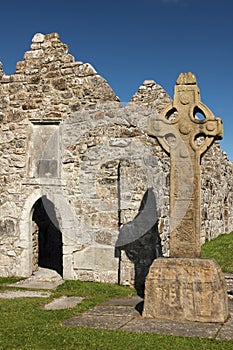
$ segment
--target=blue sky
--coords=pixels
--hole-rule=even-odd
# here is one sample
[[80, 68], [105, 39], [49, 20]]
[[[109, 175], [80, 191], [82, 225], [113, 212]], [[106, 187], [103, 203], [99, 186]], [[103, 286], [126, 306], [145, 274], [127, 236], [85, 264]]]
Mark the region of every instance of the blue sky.
[[113, 1], [101, 0], [41, 0], [36, 2], [27, 0], [16, 1], [9, 0], [1, 3], [0, 40], [0, 60], [6, 73], [11, 75], [15, 70], [16, 62], [21, 61], [25, 51], [29, 50], [32, 37], [39, 32], [45, 34], [53, 32], [58, 32], [62, 41], [69, 45], [70, 52], [77, 60], [91, 63], [99, 73], [105, 78], [123, 102], [127, 102], [138, 89], [145, 79], [153, 79], [165, 89], [172, 98], [175, 80], [181, 72], [192, 71], [196, 76], [201, 92], [201, 99], [212, 111], [217, 116], [223, 118], [224, 128], [224, 138], [220, 145], [228, 154], [229, 158], [233, 161], [233, 144], [232, 140], [233, 122], [233, 84], [233, 0], [227, 0], [124, 0]]

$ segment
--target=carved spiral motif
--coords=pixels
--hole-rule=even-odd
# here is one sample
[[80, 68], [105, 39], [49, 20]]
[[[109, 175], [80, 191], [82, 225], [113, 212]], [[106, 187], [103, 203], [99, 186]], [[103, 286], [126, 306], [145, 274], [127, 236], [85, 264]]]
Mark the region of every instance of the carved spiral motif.
[[191, 131], [190, 128], [187, 123], [182, 123], [179, 127], [180, 133], [186, 135], [188, 135], [190, 132]]
[[189, 104], [190, 100], [190, 94], [186, 93], [182, 93], [180, 96], [180, 100], [181, 104], [185, 105]]

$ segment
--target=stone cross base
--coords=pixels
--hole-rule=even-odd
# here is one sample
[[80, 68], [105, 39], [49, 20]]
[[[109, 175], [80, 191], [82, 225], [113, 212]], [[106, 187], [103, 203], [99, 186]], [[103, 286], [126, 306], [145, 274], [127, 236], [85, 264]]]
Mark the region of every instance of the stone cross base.
[[171, 258], [157, 258], [152, 264], [146, 280], [143, 317], [153, 318], [161, 320], [187, 321], [208, 322], [224, 322], [228, 317], [228, 303], [227, 290], [224, 276], [217, 262], [213, 259]]

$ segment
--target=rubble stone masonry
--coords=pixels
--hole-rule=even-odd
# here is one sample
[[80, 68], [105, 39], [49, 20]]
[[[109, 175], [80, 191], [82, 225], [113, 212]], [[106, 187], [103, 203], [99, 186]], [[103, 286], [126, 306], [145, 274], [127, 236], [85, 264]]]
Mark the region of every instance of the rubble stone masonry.
[[[22, 62], [18, 62], [15, 73], [9, 76], [0, 68], [0, 155], [1, 159], [0, 180], [0, 276], [30, 276], [38, 265], [38, 232], [43, 228], [43, 217], [39, 229], [35, 222], [34, 215], [36, 209], [39, 216], [38, 201], [44, 198], [54, 205], [55, 216], [50, 215], [50, 225], [62, 233], [62, 245], [63, 278], [68, 279], [79, 279], [83, 280], [132, 284], [134, 279], [133, 265], [122, 251], [121, 262], [115, 255], [115, 245], [119, 232], [119, 226], [132, 220], [138, 213], [142, 199], [148, 187], [152, 187], [156, 198], [163, 252], [165, 256], [169, 256], [169, 158], [161, 148], [156, 139], [147, 135], [147, 119], [152, 114], [158, 114], [171, 100], [163, 88], [153, 81], [146, 80], [132, 98], [128, 105], [124, 107], [104, 78], [101, 77], [89, 63], [76, 62], [73, 56], [69, 53], [67, 45], [61, 42], [58, 33], [44, 35], [39, 33], [33, 37], [30, 51], [26, 52]], [[221, 149], [219, 143], [215, 142], [202, 158], [202, 227], [201, 236], [202, 242], [233, 230], [233, 164]]]

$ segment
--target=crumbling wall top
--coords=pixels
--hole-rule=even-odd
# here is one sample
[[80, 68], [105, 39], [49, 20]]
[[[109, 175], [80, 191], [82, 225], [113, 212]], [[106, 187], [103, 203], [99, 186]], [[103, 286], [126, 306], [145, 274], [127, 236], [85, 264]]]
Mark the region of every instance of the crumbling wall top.
[[63, 43], [57, 33], [45, 34], [38, 33], [33, 36], [30, 50], [25, 52], [24, 56], [24, 60], [17, 63], [15, 73], [11, 75], [7, 75], [2, 71], [0, 66], [0, 96], [2, 99], [1, 113], [3, 122], [6, 123], [10, 121], [23, 120], [59, 119], [63, 120], [76, 111], [85, 107], [89, 107], [97, 103], [115, 101], [119, 102], [119, 99], [114, 92], [105, 79], [99, 75], [90, 63], [85, 63], [78, 61], [69, 53], [69, 49], [67, 44]]

